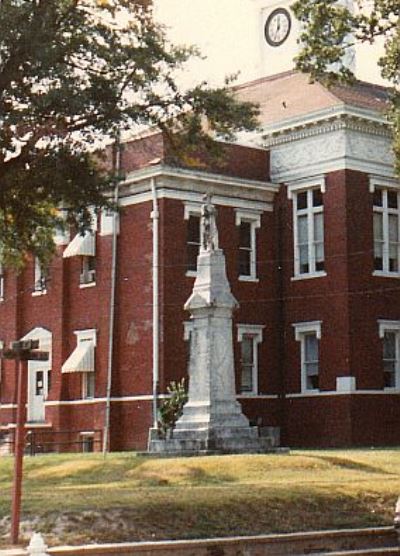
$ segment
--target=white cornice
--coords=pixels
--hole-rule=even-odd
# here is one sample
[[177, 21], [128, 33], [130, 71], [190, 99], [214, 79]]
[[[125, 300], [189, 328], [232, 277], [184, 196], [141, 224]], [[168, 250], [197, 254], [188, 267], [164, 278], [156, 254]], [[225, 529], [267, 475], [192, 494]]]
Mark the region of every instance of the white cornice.
[[177, 168], [161, 165], [157, 165], [152, 167], [147, 167], [131, 173], [127, 177], [123, 185], [123, 187], [156, 177], [164, 177], [187, 180], [213, 185], [221, 185], [244, 188], [250, 190], [259, 190], [275, 193], [279, 190], [278, 186], [268, 181], [263, 181], [232, 177], [219, 174]]
[[263, 129], [261, 143], [264, 148], [314, 135], [333, 131], [337, 129], [347, 128], [362, 132], [377, 135], [390, 136], [389, 124], [385, 115], [381, 113], [371, 110], [343, 105], [340, 105], [311, 113], [290, 118], [268, 126]]

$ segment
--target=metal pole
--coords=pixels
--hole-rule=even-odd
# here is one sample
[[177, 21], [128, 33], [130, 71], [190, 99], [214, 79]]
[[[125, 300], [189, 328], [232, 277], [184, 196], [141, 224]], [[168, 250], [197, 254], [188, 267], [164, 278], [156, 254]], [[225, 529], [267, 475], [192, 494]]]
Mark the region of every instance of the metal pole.
[[15, 545], [18, 544], [19, 536], [20, 515], [22, 486], [23, 459], [25, 442], [26, 401], [27, 397], [27, 377], [28, 361], [23, 359], [18, 359], [17, 411], [14, 450], [14, 472], [12, 492], [11, 527], [11, 543]]
[[155, 179], [151, 178], [151, 186], [153, 205], [153, 209], [151, 215], [153, 222], [153, 304], [153, 397], [152, 401], [153, 427], [158, 429], [158, 405], [157, 401], [159, 377], [159, 216], [158, 203]]
[[[105, 422], [104, 426], [102, 452], [105, 457], [110, 448], [110, 427], [112, 376], [114, 336], [115, 308], [116, 286], [117, 245], [117, 235], [118, 213], [114, 211], [113, 218], [112, 245], [112, 257], [111, 272], [110, 295], [109, 324], [108, 358], [107, 365], [106, 407], [105, 408]], [[119, 196], [119, 181], [121, 178], [121, 148], [120, 135], [118, 134], [115, 141], [113, 157], [113, 168], [114, 176], [117, 179], [114, 191], [114, 198], [115, 208], [117, 208]]]

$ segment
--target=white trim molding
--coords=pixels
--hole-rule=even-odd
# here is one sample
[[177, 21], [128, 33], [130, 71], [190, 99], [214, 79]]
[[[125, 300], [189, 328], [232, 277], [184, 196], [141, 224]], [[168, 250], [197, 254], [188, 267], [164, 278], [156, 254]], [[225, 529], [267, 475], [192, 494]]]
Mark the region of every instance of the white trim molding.
[[[252, 365], [251, 372], [251, 389], [247, 390], [242, 390], [242, 382], [240, 385], [241, 390], [240, 395], [245, 396], [251, 396], [258, 395], [258, 383], [259, 367], [258, 346], [263, 340], [263, 331], [266, 325], [248, 324], [237, 324], [237, 342], [242, 343], [245, 338], [249, 338], [252, 342], [251, 365]], [[241, 365], [241, 377], [243, 370]]]
[[[261, 224], [261, 211], [255, 211], [239, 209], [235, 209], [235, 222], [236, 226], [241, 226], [242, 223], [246, 223], [250, 225], [250, 246], [243, 246], [239, 241], [239, 281], [245, 281], [254, 282], [258, 281], [257, 274], [257, 243], [256, 230], [260, 228]], [[240, 272], [241, 251], [246, 251], [245, 255], [249, 257], [248, 263], [249, 263], [249, 274], [244, 274]]]
[[317, 176], [312, 176], [298, 180], [286, 182], [287, 192], [287, 196], [289, 200], [293, 200], [293, 193], [319, 187], [322, 193], [326, 192], [326, 175], [315, 175]]
[[295, 330], [295, 337], [296, 341], [301, 341], [301, 336], [307, 333], [315, 332], [318, 339], [321, 340], [321, 329], [322, 321], [318, 320], [314, 320], [316, 321], [312, 321], [293, 323], [292, 325]]
[[[303, 393], [314, 392], [319, 392], [320, 360], [320, 351], [319, 342], [321, 338], [321, 327], [322, 321], [309, 321], [291, 324], [294, 328], [295, 336], [296, 341], [300, 342], [300, 352], [301, 392]], [[310, 358], [307, 348], [307, 339], [314, 334], [318, 342], [315, 357], [310, 359]]]

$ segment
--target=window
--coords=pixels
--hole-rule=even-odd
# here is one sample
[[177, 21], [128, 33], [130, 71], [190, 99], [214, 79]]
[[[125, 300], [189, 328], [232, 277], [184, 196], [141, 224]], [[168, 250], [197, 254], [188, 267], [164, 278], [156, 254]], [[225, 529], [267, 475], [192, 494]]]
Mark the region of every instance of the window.
[[93, 210], [91, 229], [82, 234], [78, 233], [68, 245], [63, 254], [63, 258], [67, 258], [77, 256], [81, 257], [80, 286], [84, 287], [88, 285], [94, 285], [96, 278], [96, 244], [97, 216]]
[[253, 281], [257, 280], [256, 247], [256, 229], [260, 227], [260, 214], [251, 211], [237, 210], [236, 213], [236, 225], [239, 229], [239, 262], [238, 266], [239, 276], [239, 280], [245, 280]]
[[34, 262], [34, 294], [46, 294], [46, 286], [47, 278], [42, 266], [38, 257], [35, 257]]
[[301, 364], [301, 392], [319, 391], [320, 387], [319, 380], [320, 368], [319, 343], [321, 336], [321, 321], [294, 323], [296, 341], [300, 342]]
[[379, 273], [388, 274], [394, 274], [398, 275], [400, 273], [399, 258], [399, 229], [400, 221], [399, 217], [400, 205], [400, 192], [392, 189], [387, 189], [380, 187], [375, 187], [373, 193], [373, 223], [374, 245], [374, 269], [378, 275]]
[[2, 265], [0, 263], [0, 301], [4, 300], [5, 286], [5, 280], [4, 269]]
[[308, 180], [303, 180], [293, 183], [288, 186], [288, 197], [293, 200], [293, 223], [294, 245], [294, 274], [295, 278], [305, 278], [325, 276], [324, 229], [324, 217], [323, 194], [325, 191], [325, 180], [323, 176]]
[[96, 279], [96, 258], [93, 256], [87, 256], [85, 255], [81, 257], [81, 267], [80, 280], [80, 284], [90, 284], [95, 283]]
[[82, 399], [91, 399], [95, 397], [95, 376], [94, 372], [83, 372], [82, 375]]
[[90, 453], [94, 451], [94, 433], [86, 432], [88, 433], [82, 433], [81, 432], [80, 437], [82, 452], [85, 453]]
[[90, 399], [95, 397], [95, 357], [96, 335], [96, 329], [89, 329], [87, 330], [74, 331], [77, 338], [77, 346], [62, 366], [62, 373], [82, 373], [81, 380], [81, 395], [82, 399]]
[[238, 341], [240, 344], [240, 382], [239, 389], [241, 394], [258, 394], [258, 376], [259, 372], [258, 365], [258, 344], [262, 342], [262, 331], [265, 326], [259, 325], [238, 325]]
[[383, 383], [383, 388], [394, 389], [399, 388], [400, 382], [400, 367], [399, 363], [400, 353], [400, 321], [386, 321], [382, 320], [377, 322], [379, 323], [379, 334], [383, 344], [382, 359]]
[[185, 203], [185, 207], [184, 218], [187, 223], [186, 248], [186, 275], [191, 276], [196, 276], [197, 270], [197, 258], [199, 253], [201, 242], [200, 222], [201, 210], [201, 205], [196, 203]]

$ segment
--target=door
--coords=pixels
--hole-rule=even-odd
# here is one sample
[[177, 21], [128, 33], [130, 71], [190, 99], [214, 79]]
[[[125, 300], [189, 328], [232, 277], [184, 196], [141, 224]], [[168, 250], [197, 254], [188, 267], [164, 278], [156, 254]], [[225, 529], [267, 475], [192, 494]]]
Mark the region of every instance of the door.
[[47, 368], [43, 366], [43, 362], [35, 361], [30, 361], [28, 364], [28, 413], [27, 417], [29, 422], [45, 422], [45, 409], [44, 402], [48, 393], [48, 375], [49, 373]]

